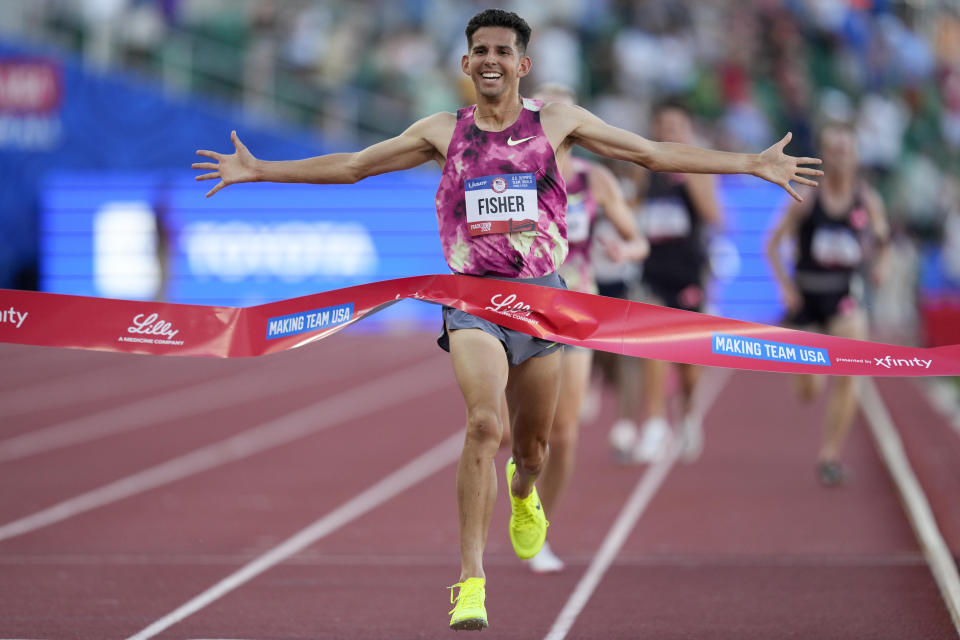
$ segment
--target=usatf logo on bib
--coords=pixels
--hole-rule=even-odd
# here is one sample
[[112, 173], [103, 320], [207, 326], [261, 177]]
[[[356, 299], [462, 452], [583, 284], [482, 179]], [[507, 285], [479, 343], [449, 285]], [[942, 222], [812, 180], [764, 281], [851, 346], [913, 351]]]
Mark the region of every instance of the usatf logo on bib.
[[537, 196], [536, 174], [532, 173], [522, 173], [480, 177], [465, 180], [465, 196], [468, 226], [471, 236], [476, 236], [497, 233], [510, 233], [522, 231], [535, 231], [539, 215]]

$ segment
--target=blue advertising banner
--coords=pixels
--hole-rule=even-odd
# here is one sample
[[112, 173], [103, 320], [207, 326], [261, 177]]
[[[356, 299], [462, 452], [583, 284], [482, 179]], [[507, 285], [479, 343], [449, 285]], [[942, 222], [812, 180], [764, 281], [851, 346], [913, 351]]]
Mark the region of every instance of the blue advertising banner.
[[[53, 174], [45, 183], [42, 196], [41, 290], [89, 296], [232, 306], [250, 306], [368, 282], [418, 274], [449, 272], [438, 243], [434, 198], [438, 176], [436, 170], [417, 170], [371, 178], [355, 185], [328, 185], [254, 184], [233, 186], [208, 199], [190, 171], [121, 173], [67, 172]], [[385, 322], [438, 323], [440, 314], [428, 305], [403, 305], [382, 314]], [[343, 312], [337, 311], [328, 317], [342, 322]]]

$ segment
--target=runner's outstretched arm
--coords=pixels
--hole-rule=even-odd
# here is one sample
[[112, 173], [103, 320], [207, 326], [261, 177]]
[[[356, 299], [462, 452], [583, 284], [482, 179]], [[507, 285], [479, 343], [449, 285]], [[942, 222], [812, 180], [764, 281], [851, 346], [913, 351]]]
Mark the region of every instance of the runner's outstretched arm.
[[798, 201], [803, 200], [790, 184], [790, 182], [816, 187], [816, 182], [803, 176], [821, 176], [823, 171], [802, 165], [821, 164], [818, 158], [798, 158], [784, 154], [783, 149], [793, 136], [787, 133], [781, 140], [759, 154], [748, 154], [716, 151], [679, 143], [651, 141], [639, 135], [611, 125], [581, 107], [552, 103], [544, 113], [545, 128], [549, 125], [559, 142], [570, 141], [602, 156], [636, 163], [655, 171], [722, 174], [740, 173], [753, 175], [779, 185]]
[[256, 158], [244, 145], [235, 131], [230, 132], [235, 151], [230, 155], [207, 150], [198, 150], [196, 154], [210, 158], [215, 161], [193, 163], [192, 168], [211, 172], [196, 176], [196, 180], [221, 180], [205, 195], [210, 196], [230, 184], [249, 182], [293, 182], [323, 184], [351, 184], [373, 175], [412, 168], [431, 160], [441, 162], [447, 146], [441, 144], [444, 132], [448, 141], [455, 122], [455, 115], [448, 113], [438, 113], [416, 122], [401, 134], [357, 152], [329, 154], [299, 160], [267, 161]]

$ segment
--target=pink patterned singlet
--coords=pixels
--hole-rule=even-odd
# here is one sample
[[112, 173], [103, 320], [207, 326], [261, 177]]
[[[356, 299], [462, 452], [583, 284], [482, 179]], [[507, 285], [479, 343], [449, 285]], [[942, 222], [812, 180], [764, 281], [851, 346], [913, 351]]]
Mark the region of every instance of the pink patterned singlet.
[[590, 163], [583, 159], [571, 156], [568, 160], [573, 170], [573, 176], [567, 184], [567, 192], [568, 204], [566, 217], [569, 252], [565, 261], [559, 269], [559, 273], [564, 279], [569, 289], [592, 294], [598, 293], [590, 256], [593, 223], [597, 217], [598, 205], [589, 188]]
[[449, 267], [456, 273], [517, 278], [540, 277], [554, 272], [566, 257], [568, 249], [565, 212], [567, 204], [565, 184], [557, 166], [554, 150], [547, 139], [540, 122], [541, 101], [523, 99], [523, 109], [515, 123], [501, 132], [482, 131], [474, 122], [475, 105], [460, 109], [436, 197], [436, 207], [442, 248]]

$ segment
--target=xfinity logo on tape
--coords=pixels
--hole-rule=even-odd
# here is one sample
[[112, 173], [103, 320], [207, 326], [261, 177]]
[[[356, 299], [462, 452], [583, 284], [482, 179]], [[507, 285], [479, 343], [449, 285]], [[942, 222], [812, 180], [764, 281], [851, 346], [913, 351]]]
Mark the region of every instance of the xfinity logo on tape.
[[796, 345], [734, 335], [713, 333], [713, 353], [738, 357], [803, 364], [826, 366], [831, 365], [827, 349]]
[[905, 359], [896, 359], [889, 356], [882, 358], [873, 358], [876, 366], [881, 366], [888, 369], [896, 367], [923, 367], [924, 369], [928, 369], [932, 363], [932, 360], [923, 360], [919, 358]]
[[28, 316], [28, 312], [20, 312], [11, 306], [8, 310], [0, 310], [0, 323], [10, 323], [15, 325], [19, 329]]
[[269, 319], [266, 338], [271, 339], [324, 329], [344, 324], [350, 321], [353, 317], [353, 302], [341, 305], [287, 315]]

